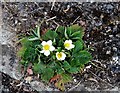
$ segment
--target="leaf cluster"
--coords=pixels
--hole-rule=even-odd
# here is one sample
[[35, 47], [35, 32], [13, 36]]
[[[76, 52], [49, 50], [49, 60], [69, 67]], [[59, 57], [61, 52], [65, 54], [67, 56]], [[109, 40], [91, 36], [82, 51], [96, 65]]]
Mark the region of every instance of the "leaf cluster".
[[[20, 41], [20, 42], [22, 46], [20, 50], [18, 52], [18, 56], [22, 57], [21, 58], [21, 62], [20, 63], [25, 66], [26, 66], [30, 63], [32, 63], [34, 73], [36, 74], [40, 74], [41, 79], [46, 82], [49, 82], [51, 78], [52, 78], [56, 75], [60, 75], [62, 78], [55, 83], [56, 87], [57, 87], [62, 90], [64, 90], [64, 83], [70, 82], [72, 79], [71, 74], [79, 73], [80, 71], [84, 66], [86, 64], [93, 58], [86, 48], [83, 40], [82, 39], [84, 35], [84, 29], [78, 25], [76, 24], [74, 25], [67, 27], [61, 26], [55, 31], [49, 30], [43, 35], [40, 34], [40, 28], [39, 26], [32, 31], [31, 36], [22, 38]], [[58, 49], [55, 51], [60, 51], [63, 49], [65, 50], [64, 51], [67, 55], [66, 59], [63, 61], [58, 61], [53, 53], [51, 53], [51, 55], [47, 57], [41, 54], [40, 52], [42, 48], [41, 43], [43, 41], [49, 41], [47, 40], [51, 40], [53, 41], [53, 45]], [[64, 49], [64, 42], [66, 40], [72, 40], [75, 46], [76, 47], [69, 51], [68, 51]]]

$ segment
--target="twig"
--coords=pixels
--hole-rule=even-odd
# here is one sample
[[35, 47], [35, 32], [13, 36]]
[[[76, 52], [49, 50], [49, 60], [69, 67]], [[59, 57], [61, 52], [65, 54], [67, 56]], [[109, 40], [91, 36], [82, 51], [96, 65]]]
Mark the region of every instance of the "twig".
[[91, 61], [91, 65], [95, 66], [95, 67], [100, 69], [103, 70], [103, 68], [102, 67], [98, 67], [97, 65], [92, 62]]
[[112, 85], [106, 81], [102, 79], [92, 72], [90, 70], [90, 73], [97, 77], [97, 78], [103, 82], [104, 82], [110, 86], [113, 87], [113, 85]]
[[54, 0], [52, 3], [51, 11], [52, 9], [53, 11], [54, 4], [55, 6], [55, 1], [57, 0]]
[[46, 22], [52, 20], [56, 18], [56, 16], [53, 17], [48, 19], [47, 18]]
[[72, 24], [74, 24], [80, 17], [79, 15], [73, 22]]
[[53, 21], [57, 26], [60, 26], [57, 22]]
[[70, 91], [74, 89], [80, 85], [81, 81], [79, 82], [77, 82], [79, 83], [75, 86], [69, 89], [68, 91]]

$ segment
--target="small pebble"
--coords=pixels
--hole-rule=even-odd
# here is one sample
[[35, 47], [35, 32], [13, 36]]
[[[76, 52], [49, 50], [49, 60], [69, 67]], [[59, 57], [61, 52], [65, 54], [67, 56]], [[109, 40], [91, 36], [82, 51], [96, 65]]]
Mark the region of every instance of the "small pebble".
[[109, 35], [110, 38], [114, 37], [112, 36], [114, 35]]
[[75, 80], [74, 78], [74, 82], [77, 82], [76, 78]]
[[113, 47], [113, 51], [117, 51], [117, 48], [115, 47]]
[[111, 51], [106, 51], [106, 54], [111, 54]]

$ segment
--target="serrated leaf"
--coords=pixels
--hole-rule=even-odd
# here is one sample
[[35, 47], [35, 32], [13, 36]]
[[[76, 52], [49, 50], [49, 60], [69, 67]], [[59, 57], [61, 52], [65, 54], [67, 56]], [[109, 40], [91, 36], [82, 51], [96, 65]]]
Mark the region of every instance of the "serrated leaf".
[[57, 68], [57, 63], [55, 62], [50, 62], [48, 65], [50, 68], [55, 69]]
[[63, 67], [66, 71], [67, 70], [71, 68], [70, 64], [66, 61], [64, 61], [63, 63]]
[[45, 68], [42, 73], [41, 75], [41, 79], [46, 82], [50, 82], [49, 81], [54, 75], [54, 71], [50, 68]]
[[36, 62], [33, 67], [33, 71], [36, 73], [41, 74], [45, 68], [45, 66], [43, 64], [39, 63], [36, 64]]
[[77, 53], [78, 52], [83, 49], [83, 43], [81, 41], [77, 41], [74, 43], [75, 47], [73, 50], [73, 54]]
[[77, 60], [78, 58], [81, 64], [85, 64], [89, 62], [92, 58], [91, 54], [87, 51], [86, 50], [82, 50], [84, 51], [81, 51], [74, 55], [74, 56]]
[[59, 26], [56, 31], [57, 32], [61, 33], [62, 35], [64, 33], [65, 29], [65, 27], [63, 26]]
[[58, 43], [59, 41], [58, 46], [63, 46], [63, 42], [64, 43], [63, 39], [62, 39], [58, 41]]
[[61, 74], [65, 72], [64, 71], [61, 67], [58, 69], [57, 70], [57, 74]]
[[77, 24], [73, 24], [75, 25], [70, 26], [72, 33], [76, 32], [84, 30], [83, 29], [83, 28]]
[[56, 64], [55, 69], [56, 67], [56, 72], [57, 74], [61, 74], [64, 73], [64, 70], [60, 65]]
[[73, 59], [70, 63], [70, 64], [72, 67], [76, 66], [74, 67], [80, 66], [81, 63], [80, 63], [79, 59], [75, 58], [77, 59]]
[[66, 90], [65, 89], [65, 87], [63, 81], [64, 80], [59, 80], [59, 81], [55, 83], [55, 86], [62, 91]]
[[83, 35], [84, 37], [84, 32], [83, 28], [76, 24], [71, 26], [70, 25], [71, 30], [71, 34], [70, 38], [73, 39], [82, 39]]
[[25, 47], [21, 47], [17, 53], [18, 56], [23, 57], [25, 52], [27, 48]]
[[72, 78], [69, 74], [61, 74], [63, 82], [64, 83], [66, 83], [71, 82]]
[[54, 40], [58, 35], [55, 31], [49, 30], [42, 36], [43, 40]]
[[29, 38], [22, 38], [20, 41], [20, 42], [22, 45], [23, 46], [27, 48], [27, 46], [28, 48], [31, 43], [28, 39]]
[[71, 67], [69, 71], [69, 73], [78, 73], [80, 69], [79, 69], [76, 67]]
[[27, 60], [29, 61], [32, 62], [34, 61], [36, 56], [37, 56], [34, 48], [33, 48], [29, 46], [24, 53], [24, 58], [22, 59]]
[[84, 32], [82, 31], [76, 31], [78, 32], [74, 32], [70, 37], [72, 39], [82, 39], [84, 35]]

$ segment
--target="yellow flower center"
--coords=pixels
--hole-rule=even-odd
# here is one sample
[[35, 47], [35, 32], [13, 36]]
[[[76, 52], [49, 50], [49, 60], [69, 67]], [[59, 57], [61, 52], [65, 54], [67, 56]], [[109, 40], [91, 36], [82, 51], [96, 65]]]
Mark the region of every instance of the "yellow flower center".
[[60, 58], [62, 57], [62, 53], [58, 53], [57, 55], [59, 59]]
[[70, 47], [70, 43], [65, 43], [64, 46], [68, 48]]
[[50, 48], [50, 46], [46, 44], [46, 45], [43, 46], [44, 51], [45, 50], [49, 50]]

